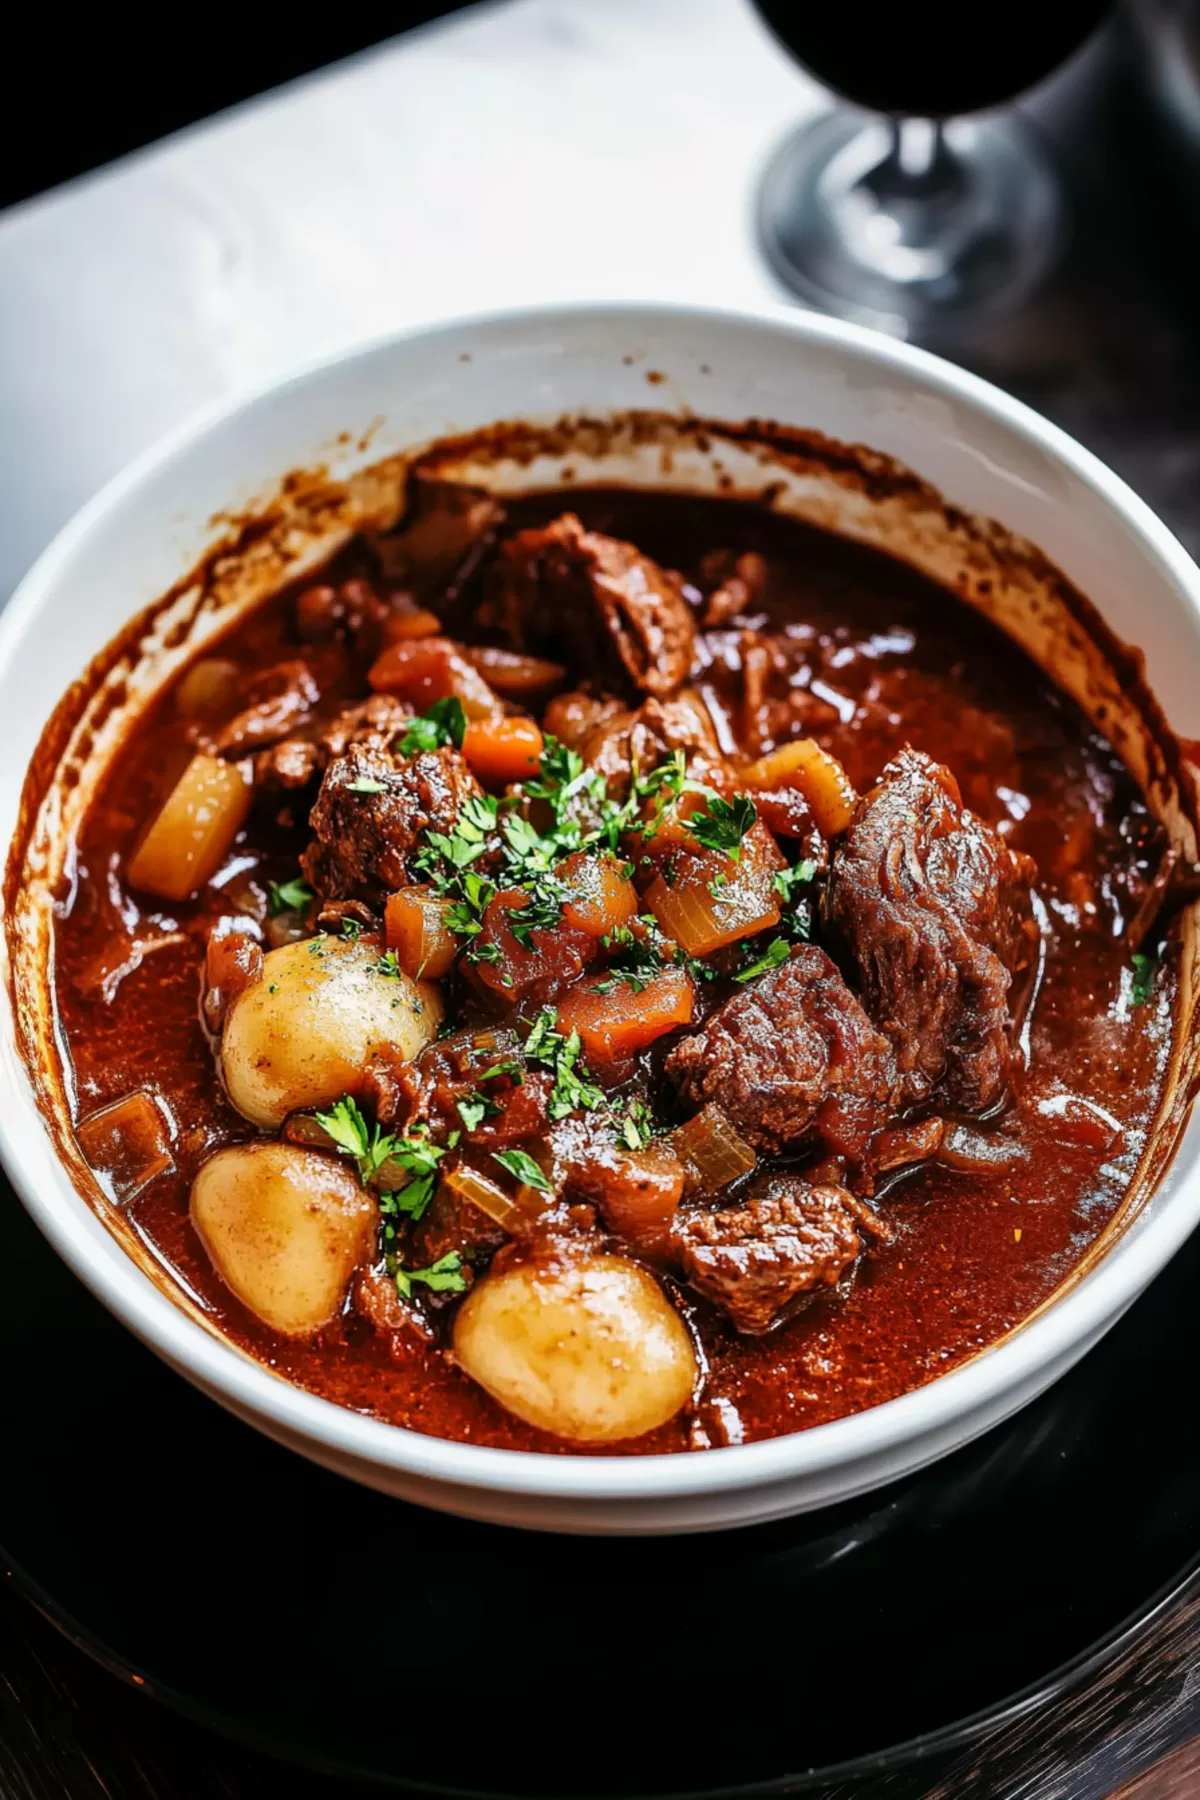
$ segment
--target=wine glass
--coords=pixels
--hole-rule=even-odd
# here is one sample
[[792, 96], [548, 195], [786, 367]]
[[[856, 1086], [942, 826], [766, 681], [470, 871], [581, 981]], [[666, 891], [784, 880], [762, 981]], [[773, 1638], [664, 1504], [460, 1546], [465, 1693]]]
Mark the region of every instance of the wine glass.
[[876, 116], [839, 108], [802, 127], [782, 144], [768, 165], [760, 190], [758, 224], [765, 252], [780, 279], [801, 298], [831, 312], [911, 338], [938, 338], [1010, 311], [1031, 293], [1048, 271], [1064, 236], [1064, 211], [1058, 180], [1028, 129], [1012, 112], [970, 117], [1011, 100], [1064, 62], [1104, 18], [1111, 0], [986, 0], [970, 11], [958, 0], [752, 0], [760, 15], [786, 50], [839, 95]]

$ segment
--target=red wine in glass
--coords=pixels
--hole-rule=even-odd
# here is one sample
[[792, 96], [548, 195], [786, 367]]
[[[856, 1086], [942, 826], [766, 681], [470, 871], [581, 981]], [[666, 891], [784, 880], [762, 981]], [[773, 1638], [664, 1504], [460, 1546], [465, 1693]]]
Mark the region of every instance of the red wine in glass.
[[753, 0], [758, 12], [785, 50], [838, 96], [882, 117], [871, 123], [839, 109], [792, 136], [768, 169], [760, 199], [760, 229], [774, 269], [793, 290], [835, 312], [919, 338], [962, 328], [1018, 304], [1044, 275], [1063, 231], [1058, 182], [1024, 127], [1010, 115], [982, 120], [968, 117], [1006, 104], [1056, 70], [1077, 50], [1110, 10], [1109, 0], [1011, 0], [999, 10], [947, 0], [858, 0]]

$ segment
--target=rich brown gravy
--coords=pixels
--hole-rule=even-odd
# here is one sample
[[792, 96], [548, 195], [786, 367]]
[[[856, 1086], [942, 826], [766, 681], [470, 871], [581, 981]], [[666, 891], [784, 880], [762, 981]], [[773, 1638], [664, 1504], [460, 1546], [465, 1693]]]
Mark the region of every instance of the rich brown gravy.
[[[712, 548], [757, 549], [770, 564], [763, 627], [789, 634], [788, 669], [771, 691], [805, 693], [806, 726], [841, 759], [860, 789], [908, 742], [951, 767], [969, 805], [1037, 860], [1046, 958], [1029, 1034], [1031, 1072], [1000, 1133], [1012, 1156], [987, 1175], [927, 1164], [881, 1188], [878, 1207], [899, 1228], [895, 1240], [860, 1259], [851, 1279], [762, 1340], [740, 1339], [713, 1309], [688, 1301], [710, 1367], [702, 1408], [623, 1449], [660, 1452], [789, 1432], [861, 1410], [919, 1385], [996, 1340], [1052, 1293], [1119, 1208], [1160, 1097], [1173, 1030], [1175, 971], [1167, 956], [1147, 1002], [1137, 1005], [1124, 931], [1162, 852], [1162, 833], [1114, 751], [1017, 648], [950, 595], [896, 562], [748, 504], [617, 491], [574, 492], [571, 503], [588, 525], [627, 539], [687, 575]], [[352, 1313], [309, 1343], [274, 1336], [240, 1308], [214, 1274], [187, 1220], [189, 1182], [214, 1147], [255, 1135], [224, 1099], [199, 1007], [204, 944], [214, 920], [236, 910], [250, 883], [291, 876], [302, 841], [252, 819], [221, 874], [195, 903], [172, 909], [144, 906], [124, 888], [121, 869], [139, 830], [186, 755], [169, 694], [137, 728], [89, 815], [78, 846], [78, 873], [55, 925], [55, 983], [62, 1038], [73, 1072], [75, 1122], [138, 1088], [158, 1096], [173, 1122], [175, 1168], [125, 1204], [138, 1233], [233, 1337], [280, 1374], [341, 1404], [430, 1433], [497, 1446], [579, 1453], [509, 1416], [440, 1352], [400, 1338], [391, 1351]], [[222, 651], [250, 665], [297, 655], [285, 597], [268, 604], [227, 639]], [[736, 633], [713, 632], [703, 642], [708, 667], [700, 684], [735, 736]], [[559, 495], [524, 499], [509, 509], [514, 526], [543, 522], [562, 508]], [[164, 938], [137, 962], [137, 941]], [[360, 671], [349, 671], [347, 695], [361, 692]]]

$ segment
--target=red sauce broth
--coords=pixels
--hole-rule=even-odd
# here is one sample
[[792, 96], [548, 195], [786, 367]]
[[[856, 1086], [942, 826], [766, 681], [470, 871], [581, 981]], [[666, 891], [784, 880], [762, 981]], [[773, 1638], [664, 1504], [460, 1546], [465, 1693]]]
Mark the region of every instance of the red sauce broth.
[[[850, 1276], [763, 1339], [740, 1338], [714, 1309], [689, 1295], [681, 1303], [703, 1342], [709, 1373], [701, 1410], [607, 1453], [667, 1451], [787, 1433], [860, 1411], [916, 1387], [994, 1342], [1053, 1292], [1118, 1211], [1160, 1099], [1174, 1027], [1175, 969], [1166, 957], [1148, 1004], [1135, 1005], [1124, 929], [1162, 852], [1163, 834], [1116, 753], [1017, 647], [950, 594], [896, 561], [747, 503], [602, 490], [573, 492], [569, 501], [588, 526], [616, 534], [689, 577], [712, 549], [756, 550], [769, 574], [755, 620], [763, 632], [786, 633], [786, 667], [773, 673], [771, 690], [843, 764], [860, 790], [908, 743], [952, 768], [968, 804], [1038, 862], [1046, 961], [1029, 1032], [1030, 1074], [998, 1130], [1014, 1160], [986, 1175], [927, 1164], [882, 1184], [876, 1202], [897, 1236], [860, 1257]], [[405, 1337], [380, 1338], [350, 1311], [313, 1341], [290, 1341], [259, 1324], [223, 1288], [187, 1220], [190, 1180], [215, 1148], [256, 1135], [226, 1101], [200, 1010], [205, 940], [215, 920], [237, 912], [254, 884], [290, 878], [307, 835], [250, 820], [221, 872], [192, 904], [149, 905], [124, 887], [123, 866], [187, 753], [170, 692], [139, 723], [92, 808], [79, 838], [77, 874], [55, 924], [55, 984], [61, 1039], [72, 1066], [75, 1122], [139, 1089], [155, 1097], [170, 1119], [175, 1167], [123, 1204], [146, 1244], [241, 1346], [286, 1378], [339, 1404], [428, 1433], [487, 1445], [577, 1454], [580, 1448], [523, 1425], [460, 1372], [445, 1353]], [[252, 666], [298, 655], [287, 594], [266, 604], [224, 640], [220, 653]], [[737, 736], [737, 632], [703, 636], [701, 690], [730, 735]], [[562, 494], [528, 497], [509, 507], [509, 528], [544, 522], [562, 510]], [[349, 699], [362, 693], [364, 669], [347, 656], [330, 690]], [[339, 575], [355, 571], [354, 547], [337, 559]]]

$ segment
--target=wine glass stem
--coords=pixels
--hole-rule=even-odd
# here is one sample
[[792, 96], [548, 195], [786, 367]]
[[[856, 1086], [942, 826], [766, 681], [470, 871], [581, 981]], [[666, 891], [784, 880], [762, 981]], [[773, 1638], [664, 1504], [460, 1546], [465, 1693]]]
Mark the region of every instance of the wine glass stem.
[[897, 168], [910, 184], [918, 185], [927, 180], [932, 174], [943, 152], [941, 121], [914, 117], [900, 117], [892, 120], [892, 158]]

